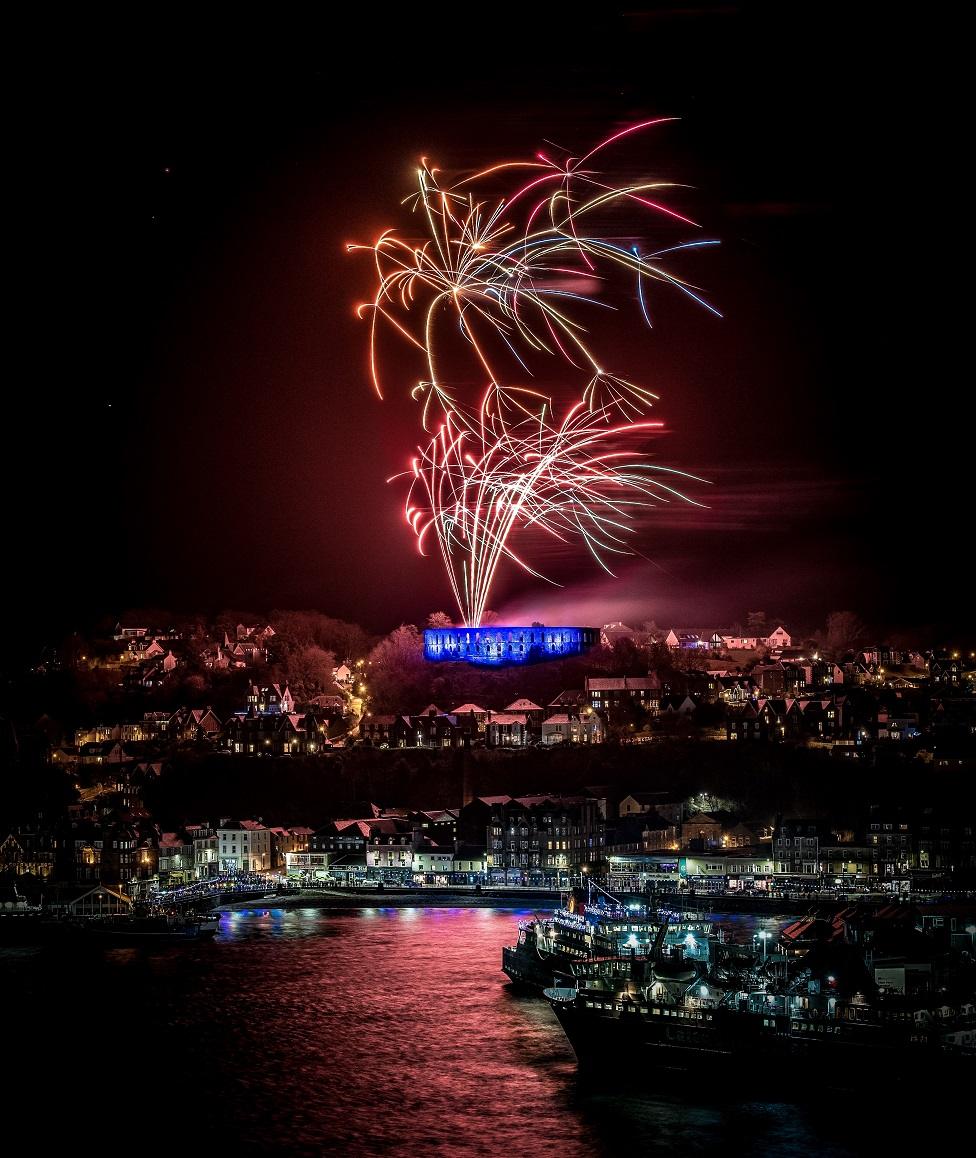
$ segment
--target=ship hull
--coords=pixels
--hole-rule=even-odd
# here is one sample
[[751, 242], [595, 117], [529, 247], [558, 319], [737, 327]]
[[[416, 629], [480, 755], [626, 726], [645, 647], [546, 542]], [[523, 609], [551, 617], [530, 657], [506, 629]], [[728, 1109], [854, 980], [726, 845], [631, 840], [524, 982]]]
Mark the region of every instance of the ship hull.
[[580, 1071], [591, 1076], [605, 1072], [610, 1062], [617, 1080], [623, 1076], [642, 1082], [658, 1076], [712, 1072], [729, 1084], [756, 1083], [766, 1091], [800, 1091], [902, 1081], [957, 1080], [976, 1076], [976, 1056], [950, 1054], [933, 1044], [904, 1044], [880, 1034], [849, 1037], [826, 1029], [799, 1036], [770, 1027], [762, 1017], [717, 1010], [711, 1021], [697, 1020], [695, 1014], [665, 1016], [665, 1011], [642, 1013], [607, 1002], [608, 1008], [588, 1007], [582, 997], [573, 1002], [549, 1001], [579, 1062]]
[[514, 987], [540, 993], [547, 987], [553, 985], [566, 970], [566, 966], [554, 957], [542, 955], [533, 950], [527, 950], [520, 947], [504, 947], [502, 953], [502, 970]]

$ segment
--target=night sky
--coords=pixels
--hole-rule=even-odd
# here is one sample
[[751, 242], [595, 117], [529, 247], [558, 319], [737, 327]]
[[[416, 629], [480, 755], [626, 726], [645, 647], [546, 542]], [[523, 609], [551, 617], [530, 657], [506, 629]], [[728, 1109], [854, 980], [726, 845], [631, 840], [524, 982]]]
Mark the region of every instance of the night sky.
[[457, 172], [557, 144], [577, 153], [626, 123], [659, 115], [679, 116], [626, 157], [689, 187], [678, 200], [722, 245], [685, 268], [725, 315], [721, 321], [676, 298], [661, 298], [653, 335], [638, 327], [620, 341], [621, 370], [659, 393], [667, 431], [654, 448], [661, 461], [709, 478], [708, 511], [651, 520], [636, 545], [643, 552], [609, 581], [582, 552], [546, 561], [561, 590], [506, 571], [492, 601], [504, 619], [585, 622], [655, 618], [660, 624], [731, 624], [757, 608], [813, 628], [832, 610], [851, 609], [880, 631], [921, 630], [938, 639], [973, 626], [958, 546], [971, 535], [971, 372], [958, 361], [962, 312], [949, 285], [964, 224], [950, 67], [935, 59], [955, 38], [930, 17], [878, 27], [840, 5], [714, 6], [544, 20], [507, 9], [412, 13], [385, 27], [369, 9], [335, 27], [306, 21], [176, 18], [164, 7], [128, 26], [95, 19], [24, 38], [18, 66], [24, 80], [12, 138], [15, 210], [8, 222], [22, 266], [14, 317], [27, 353], [11, 381], [6, 463], [16, 630], [39, 639], [102, 613], [147, 605], [199, 611], [309, 606], [380, 632], [454, 606], [438, 560], [421, 558], [401, 515], [403, 489], [385, 480], [406, 463], [419, 431], [403, 400], [377, 401], [367, 378], [367, 327], [353, 312], [371, 287], [370, 261], [344, 250], [389, 225], [409, 225], [404, 199], [421, 155]]

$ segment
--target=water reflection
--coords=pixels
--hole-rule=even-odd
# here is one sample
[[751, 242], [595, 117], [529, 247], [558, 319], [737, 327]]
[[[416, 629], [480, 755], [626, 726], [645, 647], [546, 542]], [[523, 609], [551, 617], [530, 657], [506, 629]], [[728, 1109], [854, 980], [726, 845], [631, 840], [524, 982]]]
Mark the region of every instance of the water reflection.
[[[155, 951], [111, 951], [69, 961], [61, 954], [0, 954], [4, 992], [14, 994], [10, 1040], [23, 1043], [20, 1097], [29, 1096], [32, 1074], [50, 1076], [68, 1063], [73, 1102], [94, 1109], [100, 1146], [120, 1153], [137, 1136], [139, 1156], [216, 1147], [236, 1155], [382, 1155], [415, 1150], [451, 1158], [594, 1158], [651, 1153], [858, 1154], [867, 1137], [877, 1146], [884, 1131], [884, 1116], [848, 1115], [835, 1097], [798, 1106], [763, 1101], [761, 1075], [756, 1075], [752, 1102], [725, 1092], [723, 1072], [704, 1072], [669, 1088], [650, 1076], [617, 1074], [611, 1057], [599, 1085], [579, 1077], [573, 1053], [544, 1000], [512, 992], [499, 968], [501, 946], [514, 940], [518, 920], [533, 915], [530, 909], [403, 909], [375, 906], [353, 911], [255, 909], [226, 914], [214, 942]], [[48, 1141], [74, 1142], [78, 1124], [68, 1120], [46, 1124]], [[757, 920], [733, 917], [726, 923], [739, 940], [751, 938]]]

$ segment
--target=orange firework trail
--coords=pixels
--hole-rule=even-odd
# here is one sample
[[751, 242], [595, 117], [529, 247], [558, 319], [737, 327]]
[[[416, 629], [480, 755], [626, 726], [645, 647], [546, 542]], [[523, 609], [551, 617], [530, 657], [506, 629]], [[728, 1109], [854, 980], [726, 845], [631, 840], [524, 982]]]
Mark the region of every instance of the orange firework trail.
[[[681, 292], [711, 312], [718, 313], [692, 285], [666, 270], [663, 260], [676, 251], [718, 244], [698, 239], [643, 253], [638, 245], [624, 245], [598, 228], [609, 212], [624, 207], [689, 226], [696, 224], [662, 203], [669, 184], [645, 181], [613, 186], [590, 166], [595, 156], [618, 140], [671, 117], [631, 126], [605, 140], [581, 158], [557, 164], [540, 153], [535, 161], [495, 165], [448, 187], [438, 182], [437, 171], [425, 161], [417, 171], [418, 190], [407, 201], [424, 222], [425, 238], [413, 241], [387, 230], [370, 246], [348, 247], [373, 253], [377, 278], [375, 298], [358, 311], [370, 319], [370, 367], [374, 387], [381, 398], [380, 333], [387, 325], [416, 349], [424, 377], [410, 383], [428, 437], [412, 461], [405, 513], [422, 553], [439, 550], [465, 625], [479, 626], [499, 564], [505, 559], [544, 579], [511, 545], [516, 528], [535, 527], [563, 541], [580, 540], [603, 569], [608, 555], [631, 554], [626, 541], [636, 510], [672, 500], [693, 502], [670, 483], [693, 476], [648, 462], [640, 451], [619, 449], [663, 426], [646, 418], [657, 395], [606, 370], [578, 315], [597, 302], [577, 284], [600, 285], [613, 274], [630, 277], [644, 321], [650, 326], [647, 297], [655, 283]], [[530, 361], [555, 358], [562, 383], [559, 395], [511, 382], [514, 367], [531, 377]], [[529, 172], [508, 197], [478, 195], [478, 184]], [[456, 369], [460, 347], [480, 384], [474, 394], [443, 368]]]

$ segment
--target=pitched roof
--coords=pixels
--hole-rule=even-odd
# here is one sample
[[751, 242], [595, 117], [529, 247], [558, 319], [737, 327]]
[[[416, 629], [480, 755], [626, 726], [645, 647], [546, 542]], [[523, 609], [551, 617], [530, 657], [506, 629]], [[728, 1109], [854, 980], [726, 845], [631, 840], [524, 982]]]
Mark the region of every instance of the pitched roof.
[[656, 690], [660, 688], [660, 682], [656, 675], [643, 677], [586, 677], [586, 687], [587, 691], [622, 690]]

